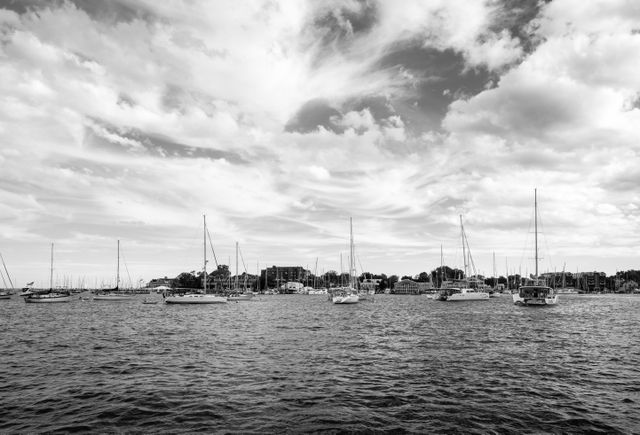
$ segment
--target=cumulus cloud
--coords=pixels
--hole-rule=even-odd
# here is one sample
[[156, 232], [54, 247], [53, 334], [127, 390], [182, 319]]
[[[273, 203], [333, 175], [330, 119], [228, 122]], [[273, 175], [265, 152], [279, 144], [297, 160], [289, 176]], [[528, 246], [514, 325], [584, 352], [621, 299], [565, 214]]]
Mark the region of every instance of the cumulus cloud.
[[[109, 276], [108, 262], [114, 238], [129, 239], [130, 254], [146, 278], [192, 270], [199, 260], [201, 214], [207, 213], [216, 242], [224, 252], [240, 239], [248, 252], [265, 262], [288, 263], [305, 256], [334, 262], [347, 237], [347, 217], [356, 218], [360, 255], [373, 271], [414, 274], [439, 265], [439, 243], [452, 252], [458, 248], [458, 214], [464, 214], [477, 247], [478, 264], [486, 264], [492, 250], [520, 258], [518, 234], [526, 234], [533, 186], [539, 186], [547, 205], [549, 228], [562, 234], [551, 240], [566, 257], [585, 250], [592, 240], [620, 257], [637, 239], [639, 199], [632, 188], [637, 180], [639, 63], [638, 11], [626, 2], [558, 2], [512, 7], [509, 2], [405, 1], [401, 7], [390, 2], [349, 2], [257, 1], [210, 4], [198, 1], [163, 3], [141, 0], [101, 2], [10, 3], [0, 9], [0, 235], [23, 265], [18, 275], [29, 281], [28, 272], [41, 266], [29, 255], [47, 239], [57, 239], [68, 253], [68, 271], [90, 260], [94, 276]], [[615, 229], [598, 233], [606, 219], [616, 222]], [[566, 217], [585, 214], [577, 223]]]

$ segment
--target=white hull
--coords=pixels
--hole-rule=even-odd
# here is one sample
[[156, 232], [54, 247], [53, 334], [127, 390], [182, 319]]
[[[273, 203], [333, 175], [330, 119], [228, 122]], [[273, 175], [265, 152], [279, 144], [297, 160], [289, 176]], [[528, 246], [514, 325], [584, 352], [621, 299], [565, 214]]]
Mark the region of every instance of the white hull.
[[135, 295], [131, 294], [132, 295], [122, 294], [104, 294], [100, 295], [95, 295], [93, 296], [93, 300], [104, 301], [122, 301], [131, 300], [135, 299]]
[[350, 295], [337, 295], [333, 296], [332, 301], [335, 304], [353, 304], [358, 303], [360, 298], [357, 294], [352, 294]]
[[227, 298], [220, 296], [208, 294], [187, 294], [185, 295], [178, 295], [168, 296], [164, 298], [165, 303], [170, 304], [220, 304], [227, 303]]
[[33, 294], [26, 297], [24, 299], [26, 303], [56, 303], [69, 302], [72, 300], [72, 296], [68, 295], [49, 294], [37, 295]]
[[447, 298], [447, 301], [471, 301], [488, 300], [490, 297], [488, 293], [482, 292], [467, 292], [463, 293], [457, 293], [452, 295]]
[[517, 293], [512, 294], [514, 304], [518, 305], [535, 306], [556, 305], [558, 302], [558, 296], [556, 295], [548, 297], [531, 298], [527, 299], [522, 297]]

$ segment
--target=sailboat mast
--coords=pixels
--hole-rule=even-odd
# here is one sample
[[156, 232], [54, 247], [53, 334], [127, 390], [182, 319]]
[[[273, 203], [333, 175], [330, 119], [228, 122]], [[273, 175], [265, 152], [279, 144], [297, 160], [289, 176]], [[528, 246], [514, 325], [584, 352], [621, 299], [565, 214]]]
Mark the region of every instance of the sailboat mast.
[[53, 251], [54, 245], [52, 242], [51, 247], [51, 254], [50, 273], [50, 288], [52, 291], [53, 287]]
[[206, 266], [207, 262], [207, 251], [206, 246], [207, 238], [206, 219], [206, 215], [203, 214], [203, 270], [203, 284], [204, 294], [206, 294], [207, 290], [207, 270]]
[[235, 280], [234, 285], [237, 290], [238, 287], [238, 248], [239, 246], [237, 241], [236, 243], [236, 265], [235, 276]]
[[537, 280], [538, 276], [538, 249], [537, 228], [537, 189], [538, 188], [534, 189], [534, 211], [535, 233], [535, 277]]
[[353, 255], [354, 257], [353, 237], [352, 222], [352, 217], [350, 217], [350, 256], [349, 263], [350, 267], [349, 272], [349, 282], [350, 286], [355, 287], [354, 284], [353, 270], [354, 268], [354, 260]]
[[468, 267], [466, 251], [465, 246], [465, 240], [464, 229], [462, 219], [462, 215], [459, 215], [460, 219], [461, 233], [461, 237], [463, 253], [463, 258], [464, 270], [465, 278], [469, 277], [468, 276]]
[[117, 270], [116, 285], [116, 289], [120, 290], [119, 289], [119, 280], [120, 282], [119, 273], [119, 264], [120, 266], [119, 259], [119, 238], [117, 241]]

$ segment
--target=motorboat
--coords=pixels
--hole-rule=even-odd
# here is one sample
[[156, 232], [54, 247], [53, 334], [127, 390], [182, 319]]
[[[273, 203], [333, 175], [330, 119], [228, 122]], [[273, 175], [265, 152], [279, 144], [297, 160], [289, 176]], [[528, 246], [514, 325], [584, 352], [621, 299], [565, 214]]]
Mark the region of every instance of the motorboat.
[[516, 305], [536, 306], [553, 305], [558, 304], [558, 296], [553, 288], [543, 285], [526, 285], [519, 288], [517, 292], [513, 293], [513, 300]]
[[450, 288], [442, 289], [436, 298], [437, 300], [444, 301], [468, 301], [489, 300], [490, 296], [489, 293], [470, 288], [458, 288], [454, 287]]

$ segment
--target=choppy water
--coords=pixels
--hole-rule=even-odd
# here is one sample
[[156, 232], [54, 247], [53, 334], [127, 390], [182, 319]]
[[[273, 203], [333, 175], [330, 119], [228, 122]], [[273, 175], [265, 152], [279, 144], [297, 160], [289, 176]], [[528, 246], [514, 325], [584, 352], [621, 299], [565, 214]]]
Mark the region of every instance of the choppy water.
[[0, 302], [0, 407], [0, 432], [232, 432], [255, 433], [368, 431], [492, 433], [529, 432], [640, 433], [640, 297], [610, 295], [561, 297], [560, 306], [544, 308], [515, 307], [507, 296], [486, 301], [452, 303], [433, 301], [423, 296], [378, 295], [375, 303], [331, 305], [324, 296], [285, 296], [261, 296], [259, 300], [223, 305], [184, 306], [144, 305], [139, 302], [80, 302], [46, 305], [26, 304], [18, 297]]

